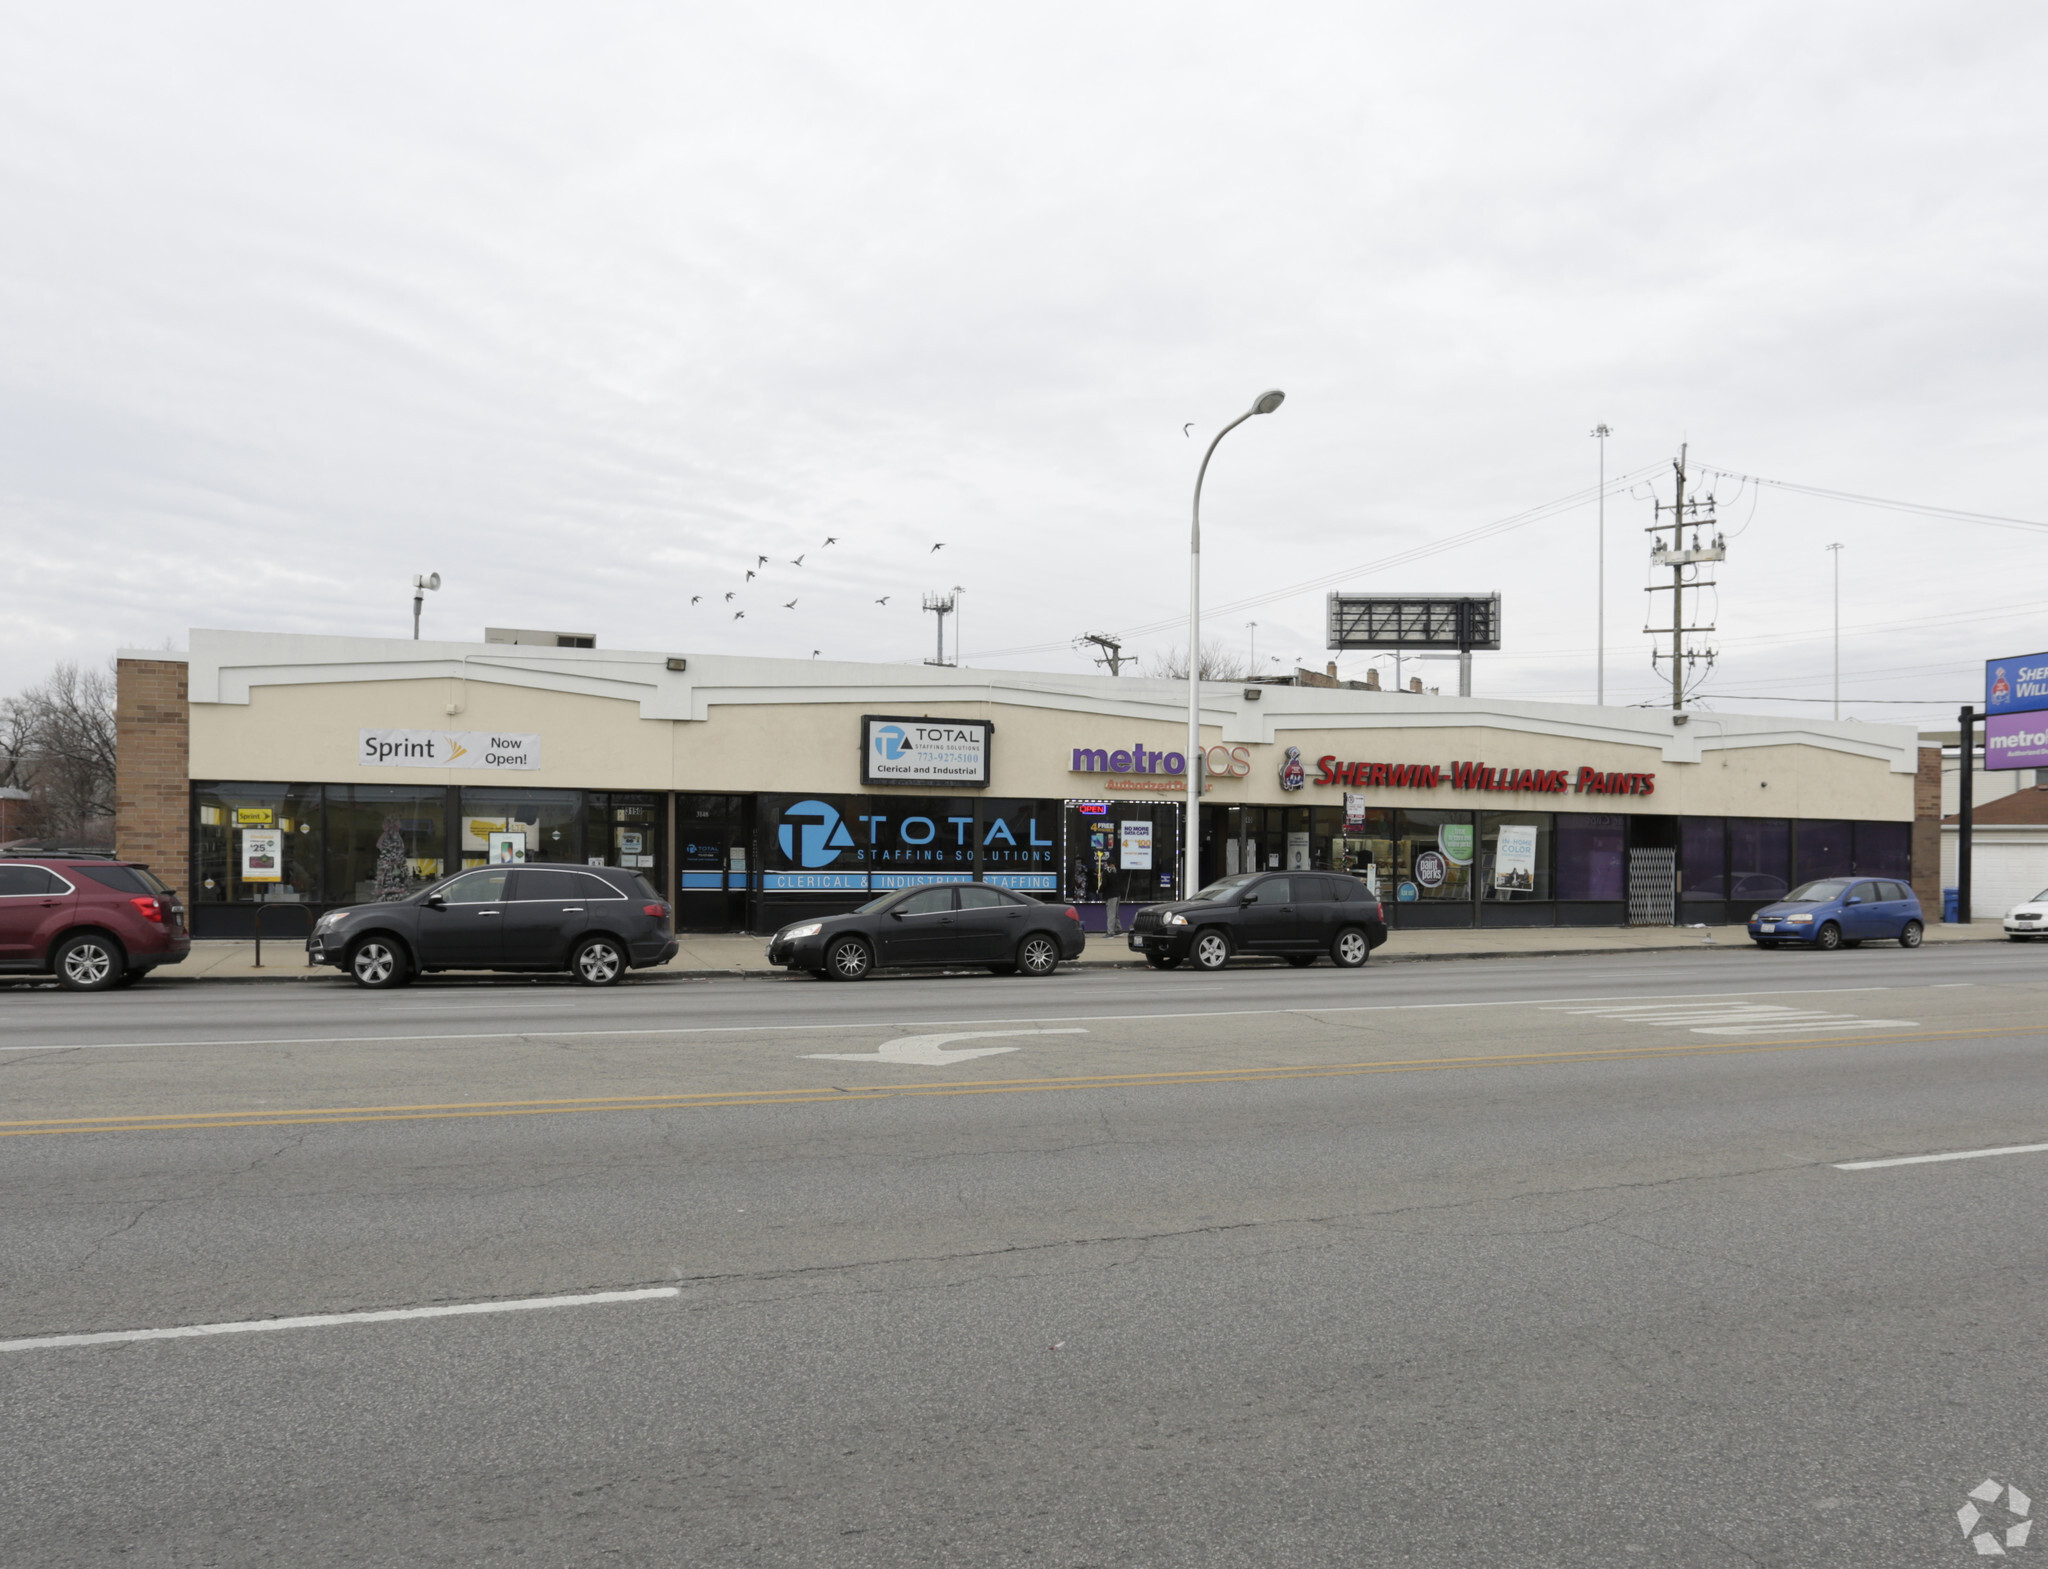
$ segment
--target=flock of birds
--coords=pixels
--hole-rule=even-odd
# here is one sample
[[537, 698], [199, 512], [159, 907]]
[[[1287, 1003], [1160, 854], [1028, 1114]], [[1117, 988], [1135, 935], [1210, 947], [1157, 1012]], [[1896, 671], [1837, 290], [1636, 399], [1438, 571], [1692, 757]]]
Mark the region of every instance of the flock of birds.
[[[744, 569], [742, 587], [763, 573], [771, 560], [766, 554], [757, 555], [754, 567]], [[809, 552], [805, 552], [790, 560], [789, 565], [801, 568]], [[739, 590], [724, 591], [723, 602], [729, 604], [735, 599]], [[836, 536], [827, 536], [819, 550], [838, 544]], [[781, 605], [783, 609], [794, 610], [799, 602], [797, 597]], [[936, 553], [946, 548], [946, 542], [936, 542], [930, 548], [930, 553]], [[732, 618], [736, 621], [746, 618], [746, 610], [734, 610]], [[705, 596], [693, 594], [688, 603], [693, 606], [699, 604]], [[892, 596], [884, 595], [876, 599], [875, 603], [885, 607]]]

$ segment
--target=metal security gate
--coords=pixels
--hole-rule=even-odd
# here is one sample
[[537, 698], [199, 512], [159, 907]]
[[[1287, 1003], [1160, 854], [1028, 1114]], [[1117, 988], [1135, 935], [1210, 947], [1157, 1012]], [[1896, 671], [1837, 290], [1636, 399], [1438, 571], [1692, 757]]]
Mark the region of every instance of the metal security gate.
[[1667, 847], [1641, 847], [1628, 850], [1628, 924], [1632, 926], [1675, 925], [1676, 899], [1676, 851]]

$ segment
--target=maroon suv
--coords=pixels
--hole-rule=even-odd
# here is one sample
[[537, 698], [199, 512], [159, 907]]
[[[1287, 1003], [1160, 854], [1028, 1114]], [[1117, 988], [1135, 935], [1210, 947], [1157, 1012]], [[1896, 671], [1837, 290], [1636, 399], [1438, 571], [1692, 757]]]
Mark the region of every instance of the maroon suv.
[[182, 902], [143, 865], [89, 853], [10, 853], [0, 854], [0, 973], [53, 974], [65, 990], [100, 990], [132, 984], [158, 965], [184, 961], [191, 944]]

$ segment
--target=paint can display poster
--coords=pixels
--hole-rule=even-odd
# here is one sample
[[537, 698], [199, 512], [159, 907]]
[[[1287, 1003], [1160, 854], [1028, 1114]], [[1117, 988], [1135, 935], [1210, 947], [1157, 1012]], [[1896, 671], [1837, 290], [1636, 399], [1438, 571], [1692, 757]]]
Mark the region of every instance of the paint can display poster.
[[1415, 881], [1425, 888], [1434, 888], [1442, 886], [1446, 879], [1448, 868], [1446, 857], [1437, 850], [1425, 850], [1415, 856], [1413, 866]]
[[1447, 823], [1440, 825], [1438, 832], [1438, 847], [1451, 864], [1462, 866], [1471, 864], [1473, 858], [1474, 830], [1470, 823]]
[[1535, 825], [1501, 824], [1497, 832], [1493, 884], [1496, 890], [1512, 893], [1533, 893], [1535, 889], [1537, 830]]

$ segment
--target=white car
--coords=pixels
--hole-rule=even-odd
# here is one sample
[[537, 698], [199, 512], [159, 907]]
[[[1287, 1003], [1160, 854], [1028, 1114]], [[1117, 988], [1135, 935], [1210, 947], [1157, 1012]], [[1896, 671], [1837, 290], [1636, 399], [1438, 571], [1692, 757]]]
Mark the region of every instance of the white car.
[[2009, 939], [2017, 942], [2039, 937], [2048, 938], [2048, 889], [2044, 889], [2031, 900], [2017, 904], [2007, 911], [2003, 920], [2003, 927]]

